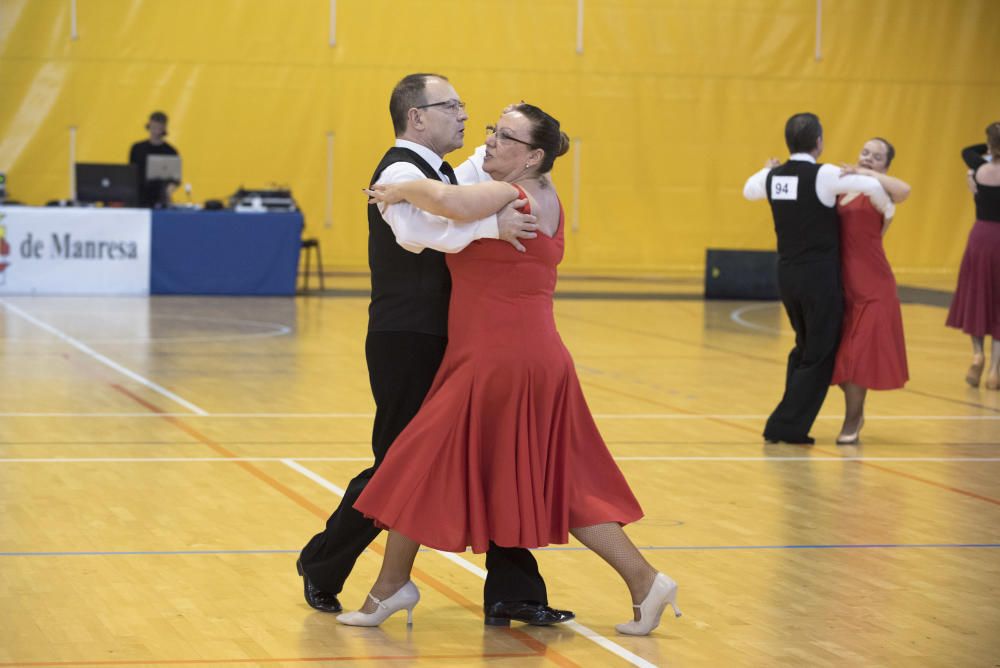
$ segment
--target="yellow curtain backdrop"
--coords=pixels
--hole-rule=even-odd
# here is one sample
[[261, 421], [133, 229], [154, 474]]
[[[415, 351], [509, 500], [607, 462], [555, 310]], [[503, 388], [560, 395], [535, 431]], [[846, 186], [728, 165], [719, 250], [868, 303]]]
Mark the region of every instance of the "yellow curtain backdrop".
[[[480, 143], [481, 129], [508, 102], [526, 99], [553, 113], [577, 142], [553, 172], [574, 227], [567, 230], [566, 268], [598, 272], [657, 272], [702, 265], [705, 247], [774, 248], [767, 205], [742, 200], [742, 182], [770, 156], [784, 156], [783, 123], [792, 112], [814, 111], [825, 123], [827, 162], [852, 161], [866, 138], [881, 134], [895, 143], [899, 155], [891, 171], [914, 185], [886, 244], [897, 269], [955, 270], [974, 214], [959, 155], [962, 146], [983, 141], [983, 128], [1000, 115], [1000, 2], [989, 0], [584, 0], [582, 52], [578, 52], [578, 0], [339, 0], [332, 22], [330, 0], [0, 0], [0, 171], [8, 173], [9, 196], [32, 205], [69, 196], [70, 127], [76, 128], [76, 160], [90, 162], [125, 162], [130, 143], [143, 138], [148, 112], [161, 109], [170, 115], [170, 141], [180, 149], [194, 201], [226, 197], [239, 186], [289, 185], [305, 212], [308, 235], [320, 237], [328, 264], [346, 268], [365, 267], [367, 231], [361, 189], [392, 137], [387, 107], [391, 86], [409, 71], [447, 74], [469, 106], [467, 150]], [[821, 7], [821, 28], [817, 45], [817, 9]]]

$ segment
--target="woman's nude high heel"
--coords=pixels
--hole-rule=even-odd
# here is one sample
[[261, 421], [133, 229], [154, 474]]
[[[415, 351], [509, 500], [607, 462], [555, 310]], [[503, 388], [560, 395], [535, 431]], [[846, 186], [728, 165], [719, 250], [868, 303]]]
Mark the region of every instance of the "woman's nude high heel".
[[974, 355], [972, 364], [970, 366], [965, 379], [969, 386], [978, 388], [985, 364], [985, 356]]
[[631, 635], [647, 635], [659, 625], [662, 614], [668, 604], [672, 607], [676, 618], [682, 614], [676, 602], [678, 587], [677, 583], [663, 573], [657, 573], [650, 590], [640, 605], [632, 606], [640, 611], [640, 619], [616, 625], [616, 630], [622, 634]]
[[991, 390], [996, 390], [1000, 389], [1000, 374], [994, 372], [990, 372], [987, 376], [985, 383], [985, 388]]
[[378, 626], [393, 614], [404, 609], [408, 612], [407, 624], [412, 626], [413, 614], [413, 609], [420, 599], [419, 591], [412, 581], [408, 582], [391, 596], [384, 600], [380, 600], [369, 593], [369, 597], [376, 603], [376, 610], [371, 613], [364, 613], [360, 611], [354, 611], [341, 614], [336, 617], [337, 621], [345, 625], [369, 627]]
[[860, 432], [864, 424], [864, 415], [859, 420], [856, 430], [853, 433], [849, 434], [843, 432], [837, 437], [836, 442], [839, 445], [855, 445], [860, 444]]

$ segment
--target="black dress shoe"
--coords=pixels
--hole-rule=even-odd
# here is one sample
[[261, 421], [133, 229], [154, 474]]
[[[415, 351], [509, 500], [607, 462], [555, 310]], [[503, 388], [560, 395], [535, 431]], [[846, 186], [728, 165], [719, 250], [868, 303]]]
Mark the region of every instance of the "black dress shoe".
[[537, 626], [546, 626], [571, 620], [576, 617], [572, 611], [558, 610], [534, 601], [503, 601], [484, 606], [485, 618], [485, 624], [492, 626], [510, 626], [510, 621], [518, 621]]
[[338, 613], [342, 612], [342, 607], [336, 595], [321, 590], [314, 586], [309, 578], [305, 575], [300, 558], [296, 564], [299, 575], [303, 578], [304, 592], [305, 601], [313, 608], [323, 612], [334, 613]]
[[790, 444], [811, 445], [815, 443], [815, 439], [811, 437], [807, 436], [790, 437], [765, 435], [765, 442], [769, 444], [786, 443]]

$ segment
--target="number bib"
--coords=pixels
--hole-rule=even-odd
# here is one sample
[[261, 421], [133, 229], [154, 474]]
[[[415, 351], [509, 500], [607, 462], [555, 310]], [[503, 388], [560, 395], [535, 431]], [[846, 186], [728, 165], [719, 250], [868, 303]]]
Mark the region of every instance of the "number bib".
[[771, 180], [771, 191], [770, 195], [772, 200], [797, 200], [797, 189], [799, 176], [774, 176]]

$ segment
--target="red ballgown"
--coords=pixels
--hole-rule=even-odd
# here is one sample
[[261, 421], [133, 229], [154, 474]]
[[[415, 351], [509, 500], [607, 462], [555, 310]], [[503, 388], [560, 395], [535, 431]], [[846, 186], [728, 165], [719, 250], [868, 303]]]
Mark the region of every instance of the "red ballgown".
[[630, 523], [642, 517], [642, 510], [601, 437], [584, 398], [572, 360], [557, 331], [553, 311], [556, 268], [563, 255], [563, 211], [555, 236], [524, 240], [525, 254], [500, 240], [481, 240], [446, 258], [453, 282], [449, 316], [448, 344], [442, 364], [418, 414], [402, 432], [354, 507], [383, 527], [391, 528], [426, 546], [459, 553], [469, 546], [476, 552], [486, 552], [490, 541], [505, 547], [535, 547], [568, 542], [568, 529], [609, 522]]
[[859, 195], [845, 204], [839, 204], [842, 274], [845, 299], [844, 317], [841, 339], [837, 353], [832, 384], [850, 382], [869, 389], [882, 390], [901, 388], [909, 380], [900, 303], [894, 276], [884, 251], [881, 232], [883, 217], [866, 196]]

